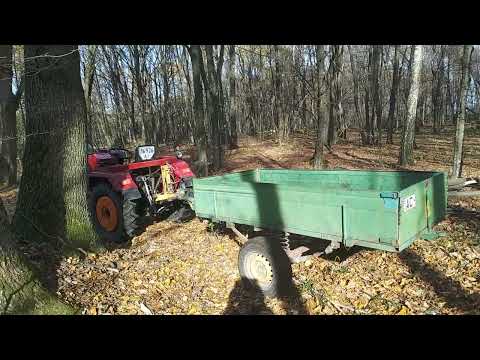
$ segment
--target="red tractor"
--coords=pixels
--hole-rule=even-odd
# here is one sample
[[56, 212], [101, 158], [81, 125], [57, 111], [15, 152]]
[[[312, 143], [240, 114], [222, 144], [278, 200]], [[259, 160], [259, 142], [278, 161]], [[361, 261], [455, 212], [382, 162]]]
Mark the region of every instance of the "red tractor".
[[119, 242], [127, 240], [143, 231], [149, 214], [151, 218], [176, 215], [183, 214], [191, 208], [193, 200], [192, 181], [194, 175], [189, 166], [182, 158], [181, 152], [176, 148], [176, 156], [168, 156], [156, 157], [155, 147], [150, 145], [136, 147], [133, 160], [131, 151], [122, 148], [93, 150], [93, 146], [88, 145], [88, 152], [89, 204], [93, 222], [100, 236], [111, 241]]

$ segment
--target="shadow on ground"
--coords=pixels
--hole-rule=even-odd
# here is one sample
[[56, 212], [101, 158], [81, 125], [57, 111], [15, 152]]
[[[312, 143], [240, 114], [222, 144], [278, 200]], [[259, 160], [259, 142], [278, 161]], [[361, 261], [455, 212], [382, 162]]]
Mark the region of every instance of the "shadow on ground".
[[476, 293], [472, 294], [467, 293], [461, 284], [457, 281], [446, 276], [428, 264], [416, 253], [412, 249], [407, 249], [400, 253], [399, 252], [399, 257], [410, 269], [413, 274], [419, 276], [425, 284], [427, 284], [432, 287], [437, 295], [445, 300], [447, 307], [458, 309], [464, 313], [474, 313], [478, 314], [480, 309], [480, 294]]
[[[245, 279], [237, 280], [237, 281], [229, 296], [229, 301], [222, 315], [274, 315], [274, 313], [267, 305], [265, 297], [256, 283], [250, 283]], [[292, 282], [290, 292], [283, 297], [279, 299], [282, 303], [283, 307], [287, 312], [287, 314], [308, 315], [308, 312], [304, 305], [300, 294]]]

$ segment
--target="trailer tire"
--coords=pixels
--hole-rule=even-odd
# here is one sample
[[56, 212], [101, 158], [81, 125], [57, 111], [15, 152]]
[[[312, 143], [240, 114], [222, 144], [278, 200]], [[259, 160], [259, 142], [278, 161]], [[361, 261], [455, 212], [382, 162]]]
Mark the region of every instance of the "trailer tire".
[[258, 288], [266, 297], [281, 297], [287, 295], [293, 286], [291, 264], [278, 239], [263, 237], [256, 237], [249, 240], [242, 248], [239, 253], [238, 264], [240, 275], [247, 288]]

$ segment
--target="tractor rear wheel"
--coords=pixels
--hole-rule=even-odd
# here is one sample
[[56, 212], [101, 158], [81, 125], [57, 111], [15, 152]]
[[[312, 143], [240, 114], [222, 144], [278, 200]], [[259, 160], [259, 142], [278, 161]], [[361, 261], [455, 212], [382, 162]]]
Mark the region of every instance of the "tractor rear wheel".
[[252, 288], [258, 288], [266, 297], [280, 297], [288, 295], [293, 286], [291, 264], [285, 252], [282, 248], [278, 239], [263, 237], [256, 237], [249, 240], [240, 250], [238, 262], [239, 271], [242, 279], [246, 286]]
[[144, 228], [143, 221], [146, 214], [146, 209], [141, 200], [123, 199], [121, 195], [114, 191], [106, 184], [98, 184], [92, 190], [89, 201], [92, 219], [97, 232], [101, 238], [114, 242], [123, 242], [140, 233]]

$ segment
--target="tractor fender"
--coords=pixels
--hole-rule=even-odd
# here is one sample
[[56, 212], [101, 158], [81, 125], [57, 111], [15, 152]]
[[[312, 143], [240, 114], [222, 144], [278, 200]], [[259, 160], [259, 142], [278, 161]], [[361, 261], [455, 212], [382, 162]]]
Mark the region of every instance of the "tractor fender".
[[100, 172], [91, 172], [89, 175], [90, 178], [95, 181], [103, 181], [109, 183], [113, 190], [118, 192], [122, 192], [127, 190], [134, 189], [138, 190], [137, 186], [129, 172], [118, 172], [112, 173], [104, 172]]

